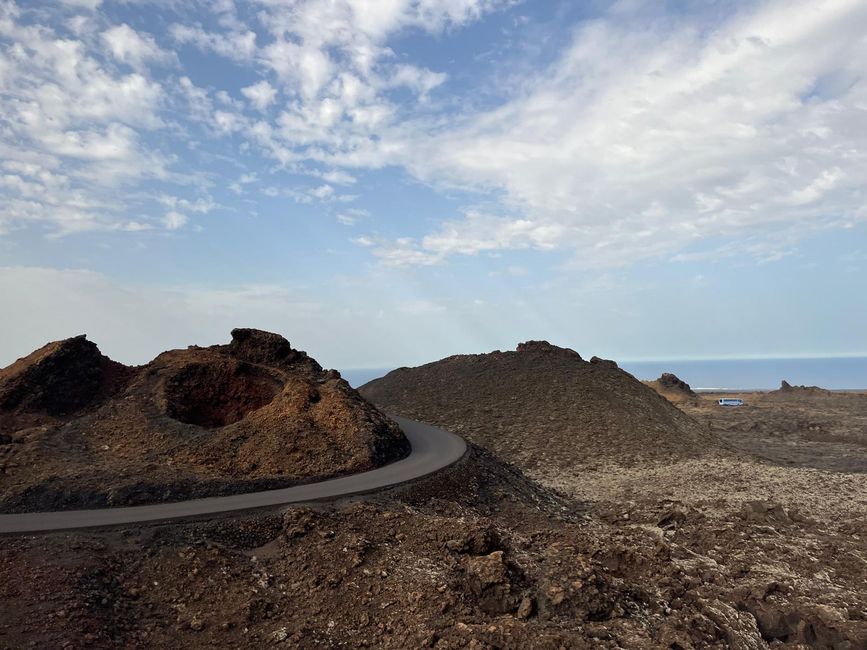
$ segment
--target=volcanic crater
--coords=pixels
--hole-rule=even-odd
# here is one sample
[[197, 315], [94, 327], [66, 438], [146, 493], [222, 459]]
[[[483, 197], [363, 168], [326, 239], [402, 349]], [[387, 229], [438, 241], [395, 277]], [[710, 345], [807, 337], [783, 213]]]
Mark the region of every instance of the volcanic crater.
[[252, 329], [235, 329], [230, 344], [166, 351], [144, 366], [129, 367], [108, 359], [84, 335], [52, 343], [0, 370], [0, 511], [11, 512], [139, 504], [274, 488], [372, 469], [409, 454], [409, 444], [397, 425], [350, 387], [335, 370], [325, 370], [303, 351], [295, 350], [283, 336]]

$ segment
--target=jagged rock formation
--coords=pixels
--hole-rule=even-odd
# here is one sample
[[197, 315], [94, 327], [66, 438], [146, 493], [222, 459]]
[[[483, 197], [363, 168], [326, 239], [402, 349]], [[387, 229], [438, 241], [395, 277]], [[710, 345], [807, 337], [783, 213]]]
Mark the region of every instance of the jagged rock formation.
[[165, 352], [143, 367], [129, 368], [102, 356], [96, 345], [81, 336], [49, 344], [0, 372], [0, 434], [10, 441], [0, 448], [0, 506], [6, 510], [46, 509], [139, 503], [278, 486], [370, 469], [406, 455], [410, 446], [397, 426], [357, 394], [335, 371], [326, 371], [304, 352], [296, 350], [280, 335], [249, 329], [235, 329], [230, 344]]
[[659, 384], [666, 389], [675, 390], [688, 394], [690, 396], [696, 396], [696, 393], [693, 392], [688, 384], [680, 379], [672, 373], [663, 373], [658, 380]]
[[691, 386], [672, 373], [663, 373], [657, 380], [646, 382], [645, 383], [671, 402], [677, 403], [698, 398], [698, 396], [691, 388]]
[[700, 454], [713, 445], [705, 428], [610, 361], [593, 357], [588, 363], [576, 352], [540, 340], [519, 344], [516, 351], [454, 356], [416, 368], [401, 368], [360, 388], [360, 392], [374, 403], [398, 413], [445, 426], [531, 470], [543, 467], [558, 468], [609, 461], [624, 464]]
[[128, 374], [126, 368], [102, 355], [96, 346], [83, 335], [48, 344], [0, 371], [0, 417], [11, 414], [42, 413], [52, 416], [61, 416], [75, 412], [101, 396], [106, 397], [113, 393], [119, 381]]
[[798, 397], [810, 397], [829, 396], [832, 392], [817, 386], [793, 385], [782, 379], [780, 388], [776, 391], [772, 391], [771, 395], [775, 397], [787, 398]]

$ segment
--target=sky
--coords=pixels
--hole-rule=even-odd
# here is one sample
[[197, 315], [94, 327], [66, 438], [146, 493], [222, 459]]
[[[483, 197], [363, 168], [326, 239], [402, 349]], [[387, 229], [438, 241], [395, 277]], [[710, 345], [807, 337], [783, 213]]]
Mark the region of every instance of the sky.
[[109, 357], [142, 364], [164, 349], [226, 342], [233, 327], [257, 327], [281, 333], [330, 368], [413, 366], [452, 354], [507, 349], [526, 339], [540, 339], [617, 360], [866, 355], [867, 341], [867, 4], [863, 0], [621, 1], [410, 0], [0, 1], [0, 367], [51, 340], [86, 333]]

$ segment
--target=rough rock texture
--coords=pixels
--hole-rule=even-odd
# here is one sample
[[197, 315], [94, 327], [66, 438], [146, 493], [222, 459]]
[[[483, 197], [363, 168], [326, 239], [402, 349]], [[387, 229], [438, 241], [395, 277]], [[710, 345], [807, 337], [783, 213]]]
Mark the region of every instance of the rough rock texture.
[[[603, 463], [558, 467], [538, 474], [562, 493], [538, 484], [517, 467], [476, 446], [458, 464], [425, 479], [384, 492], [325, 503], [186, 522], [38, 536], [0, 537], [0, 647], [179, 648], [320, 648], [631, 649], [860, 649], [867, 646], [867, 475], [814, 468], [836, 442], [819, 437], [795, 466], [736, 454], [672, 455], [666, 463]], [[748, 395], [743, 409], [721, 409], [705, 396], [683, 406], [714, 431], [764, 449], [772, 436], [791, 450], [807, 444], [794, 428], [798, 418], [826, 423], [830, 434], [845, 429], [851, 458], [867, 458], [866, 395], [834, 396], [833, 402], [764, 403]], [[528, 445], [561, 444], [557, 418], [525, 432]], [[494, 422], [488, 412], [465, 410], [465, 431]], [[537, 391], [556, 393], [562, 375], [549, 371]], [[547, 349], [537, 360], [558, 367], [561, 353]], [[598, 360], [590, 366], [617, 373], [614, 363]], [[748, 424], [761, 421], [762, 430], [751, 439]], [[506, 409], [513, 394], [499, 392]]]
[[691, 389], [690, 385], [685, 382], [672, 373], [663, 373], [657, 380], [644, 382], [650, 387], [657, 391], [661, 395], [670, 401], [674, 403], [697, 399], [698, 395]]
[[179, 648], [221, 647], [511, 649], [720, 648], [862, 648], [867, 641], [863, 544], [830, 545], [828, 533], [815, 529], [803, 551], [786, 553], [798, 516], [769, 504], [752, 507], [749, 515], [718, 518], [712, 507], [669, 502], [630, 510], [631, 518], [611, 517], [542, 488], [480, 448], [473, 448], [467, 458], [442, 473], [385, 493], [328, 504], [194, 522], [24, 538], [0, 538], [0, 646], [4, 647]]
[[129, 369], [102, 356], [95, 345], [81, 336], [50, 344], [0, 372], [0, 504], [3, 511], [41, 510], [143, 503], [266, 488], [367, 470], [404, 456], [410, 448], [399, 428], [354, 391], [335, 371], [326, 371], [278, 334], [237, 328], [230, 344], [165, 352], [145, 366]]
[[76, 337], [48, 344], [0, 371], [0, 427], [11, 428], [16, 417], [24, 419], [44, 416], [62, 416], [74, 413], [95, 401], [104, 400], [117, 392], [129, 374], [128, 369], [102, 355], [96, 346], [82, 335]]
[[612, 362], [594, 357], [587, 363], [573, 350], [560, 348], [543, 341], [521, 343], [515, 352], [454, 356], [419, 367], [398, 369], [359, 388], [362, 394], [375, 403], [402, 415], [446, 426], [529, 470], [549, 466], [557, 469], [598, 464], [607, 461], [628, 465], [650, 461], [669, 461], [672, 457], [699, 456], [713, 446], [713, 439], [701, 425]]
[[[665, 621], [650, 637], [624, 636], [621, 624], [605, 618], [596, 626], [585, 620], [582, 631], [613, 647], [662, 648], [867, 648], [867, 474], [861, 473], [867, 462], [867, 395], [851, 394], [779, 399], [774, 395], [742, 395], [747, 405], [737, 409], [719, 408], [713, 395], [680, 401], [686, 420], [670, 415], [675, 406], [652, 393], [666, 408], [647, 407], [651, 390], [618, 371], [612, 362], [581, 363], [572, 352], [554, 354], [549, 351], [520, 359], [528, 351], [451, 358], [421, 368], [400, 370], [361, 389], [376, 402], [455, 428], [515, 462], [532, 477], [588, 505], [598, 551], [612, 577], [631, 573], [626, 582], [661, 604]], [[549, 604], [570, 596], [567, 586], [556, 583], [546, 596]], [[630, 610], [631, 622], [653, 626], [644, 609]], [[594, 526], [600, 519], [618, 531]], [[645, 533], [653, 553], [638, 540]], [[571, 638], [564, 647], [583, 647]]]
[[776, 391], [772, 391], [768, 396], [784, 399], [818, 397], [826, 397], [832, 395], [831, 391], [815, 386], [807, 386], [803, 385], [795, 386], [789, 384], [786, 380], [782, 380], [780, 388]]
[[708, 394], [680, 406], [698, 420], [709, 422], [717, 436], [733, 447], [782, 465], [801, 465], [823, 470], [867, 473], [867, 394], [854, 392], [838, 392], [815, 388], [790, 387], [790, 390], [763, 392], [725, 393], [725, 396], [743, 398], [744, 405], [737, 408], [724, 408], [717, 405], [718, 394]]

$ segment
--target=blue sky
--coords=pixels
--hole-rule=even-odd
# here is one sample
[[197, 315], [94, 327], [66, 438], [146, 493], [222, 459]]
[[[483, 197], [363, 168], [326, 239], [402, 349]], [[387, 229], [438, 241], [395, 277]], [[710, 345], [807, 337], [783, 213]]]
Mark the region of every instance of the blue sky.
[[253, 326], [280, 332], [328, 366], [343, 368], [412, 365], [455, 353], [513, 348], [520, 340], [542, 337], [580, 352], [621, 359], [867, 355], [867, 78], [867, 5], [861, 1], [569, 2], [486, 0], [278, 0], [200, 2], [83, 0], [0, 2], [0, 297], [0, 366], [49, 340], [85, 332], [115, 359], [139, 363], [170, 347], [225, 341], [232, 326]]

